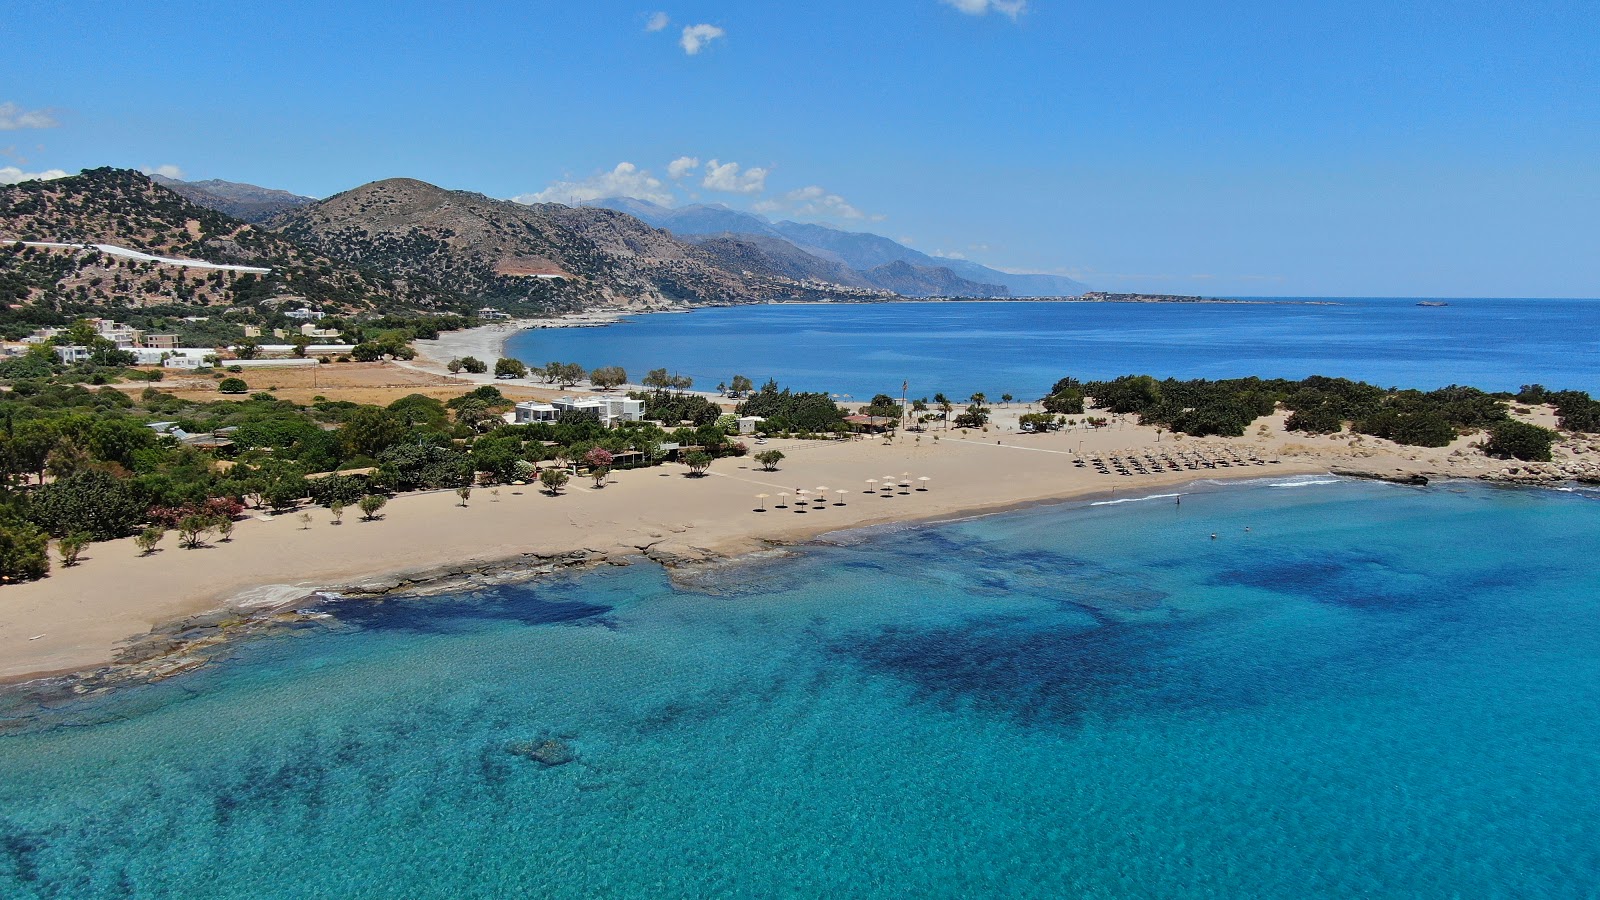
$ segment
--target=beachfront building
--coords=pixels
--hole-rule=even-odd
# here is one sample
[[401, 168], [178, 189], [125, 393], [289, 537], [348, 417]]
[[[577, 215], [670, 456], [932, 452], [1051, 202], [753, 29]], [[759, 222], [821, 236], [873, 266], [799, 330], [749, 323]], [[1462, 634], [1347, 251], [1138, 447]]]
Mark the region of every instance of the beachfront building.
[[595, 418], [608, 428], [624, 421], [641, 421], [643, 417], [644, 401], [625, 397], [599, 396], [581, 398], [565, 397], [546, 403], [527, 401], [517, 404], [515, 411], [515, 421], [519, 424], [534, 422], [551, 422], [571, 417], [584, 416]]
[[535, 401], [525, 401], [517, 404], [514, 411], [514, 423], [519, 424], [526, 424], [540, 422], [554, 422], [559, 420], [560, 414], [554, 405]]
[[509, 314], [501, 310], [487, 306], [480, 309], [477, 314], [478, 318], [485, 321], [507, 320], [511, 318]]
[[757, 432], [764, 421], [764, 417], [754, 416], [746, 416], [738, 418], [738, 433], [742, 435], [753, 434]]

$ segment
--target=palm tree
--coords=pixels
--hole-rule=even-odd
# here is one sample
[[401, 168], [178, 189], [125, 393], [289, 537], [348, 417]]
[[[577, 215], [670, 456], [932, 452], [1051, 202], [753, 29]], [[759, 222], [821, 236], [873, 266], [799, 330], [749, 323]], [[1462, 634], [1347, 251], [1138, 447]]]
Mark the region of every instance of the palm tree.
[[970, 400], [972, 404], [980, 407], [984, 405], [986, 401], [986, 395], [982, 392], [978, 392], [971, 395]]

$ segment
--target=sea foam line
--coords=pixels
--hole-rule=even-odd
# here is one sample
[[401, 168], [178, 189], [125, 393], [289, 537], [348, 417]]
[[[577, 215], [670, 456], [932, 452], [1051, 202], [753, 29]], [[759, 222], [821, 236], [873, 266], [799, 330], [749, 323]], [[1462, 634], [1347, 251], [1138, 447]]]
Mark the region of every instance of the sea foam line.
[[1165, 493], [1138, 497], [1122, 498], [1109, 500], [1097, 501], [1088, 504], [1091, 506], [1102, 506], [1145, 501], [1150, 500], [1175, 498], [1183, 495], [1179, 493]]

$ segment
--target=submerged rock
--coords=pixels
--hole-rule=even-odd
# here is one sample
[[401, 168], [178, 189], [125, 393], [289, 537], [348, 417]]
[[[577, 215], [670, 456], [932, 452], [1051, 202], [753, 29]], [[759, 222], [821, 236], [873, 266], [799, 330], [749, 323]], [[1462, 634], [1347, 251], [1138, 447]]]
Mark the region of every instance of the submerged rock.
[[575, 761], [576, 756], [571, 747], [562, 741], [555, 739], [548, 739], [540, 741], [515, 742], [508, 747], [509, 752], [527, 758], [547, 768], [563, 765]]

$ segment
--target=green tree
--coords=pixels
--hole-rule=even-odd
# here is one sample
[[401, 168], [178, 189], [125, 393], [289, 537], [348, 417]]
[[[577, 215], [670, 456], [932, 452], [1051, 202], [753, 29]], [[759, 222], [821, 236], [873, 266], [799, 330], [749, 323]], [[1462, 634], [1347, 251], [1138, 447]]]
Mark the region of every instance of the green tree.
[[452, 374], [457, 374], [463, 369], [463, 361], [458, 358], [453, 358], [446, 365], [447, 370]]
[[89, 469], [44, 485], [33, 493], [30, 518], [53, 535], [63, 536], [78, 532], [86, 532], [95, 540], [110, 540], [134, 533], [145, 517], [147, 506], [132, 483], [97, 469]]
[[461, 368], [471, 374], [481, 374], [486, 373], [489, 365], [473, 356], [467, 356], [460, 359]]
[[210, 516], [195, 514], [184, 517], [178, 524], [178, 534], [180, 546], [189, 549], [195, 549], [203, 545], [206, 536], [214, 525], [214, 520]]
[[771, 449], [758, 452], [753, 457], [761, 466], [763, 470], [769, 472], [776, 471], [778, 464], [785, 456], [782, 451], [775, 449]]
[[619, 366], [607, 366], [594, 369], [590, 374], [590, 382], [598, 390], [612, 390], [626, 383], [627, 377], [626, 370]]
[[753, 385], [751, 379], [746, 376], [737, 374], [732, 377], [728, 391], [734, 397], [741, 397], [753, 390]]
[[696, 451], [688, 454], [683, 461], [689, 467], [691, 474], [695, 477], [700, 477], [706, 474], [712, 463], [712, 457], [707, 453]]
[[520, 360], [502, 357], [495, 362], [494, 371], [496, 377], [524, 378], [527, 374], [527, 366]]
[[230, 377], [225, 379], [219, 383], [218, 388], [219, 393], [238, 394], [246, 393], [249, 389], [247, 384], [244, 380], [234, 377]]
[[234, 350], [235, 355], [238, 359], [245, 360], [251, 360], [255, 359], [259, 356], [260, 350], [259, 345], [254, 340], [246, 339], [235, 345]]
[[552, 467], [544, 469], [540, 472], [540, 482], [547, 492], [553, 495], [558, 495], [569, 480], [569, 474], [566, 470]]
[[375, 458], [388, 448], [397, 444], [406, 437], [408, 430], [403, 420], [392, 411], [373, 407], [361, 407], [354, 411], [339, 430], [341, 440], [352, 452]]

